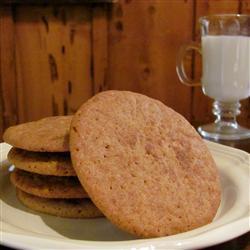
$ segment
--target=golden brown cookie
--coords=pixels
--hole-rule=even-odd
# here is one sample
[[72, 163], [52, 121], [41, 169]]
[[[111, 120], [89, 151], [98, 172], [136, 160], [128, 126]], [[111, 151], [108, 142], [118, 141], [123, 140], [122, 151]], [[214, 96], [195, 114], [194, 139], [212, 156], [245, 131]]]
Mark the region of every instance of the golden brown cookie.
[[23, 191], [40, 197], [49, 198], [65, 198], [63, 199], [72, 198], [84, 198], [88, 197], [87, 193], [82, 187], [80, 183], [76, 177], [66, 177], [48, 176], [31, 173], [23, 170], [16, 169], [11, 173], [10, 177], [12, 184]]
[[36, 121], [25, 123], [10, 127], [4, 132], [3, 139], [6, 142], [15, 147], [20, 148], [25, 150], [43, 152], [64, 152], [69, 151], [68, 139], [69, 135], [69, 130], [72, 116], [56, 116], [52, 117], [49, 117]]
[[28, 151], [16, 148], [11, 148], [8, 154], [8, 160], [14, 165], [18, 168], [31, 172], [44, 175], [67, 176], [75, 176], [76, 174], [72, 166], [69, 152], [55, 153], [56, 152], [51, 153], [45, 152], [36, 152]]
[[80, 181], [95, 204], [104, 214], [109, 219], [120, 228], [142, 237], [155, 237], [175, 234], [183, 232], [208, 224], [213, 220], [220, 203], [220, 185], [218, 172], [214, 161], [206, 145], [195, 130], [182, 116], [159, 101], [140, 94], [124, 91], [107, 91], [98, 94], [82, 105], [73, 118], [70, 133], [70, 147], [72, 162]]
[[91, 218], [102, 217], [103, 215], [96, 206], [92, 203], [90, 199], [50, 199], [38, 197], [27, 193], [17, 189], [17, 196], [21, 203], [22, 203], [27, 207], [33, 210], [44, 213], [57, 216], [71, 218]]

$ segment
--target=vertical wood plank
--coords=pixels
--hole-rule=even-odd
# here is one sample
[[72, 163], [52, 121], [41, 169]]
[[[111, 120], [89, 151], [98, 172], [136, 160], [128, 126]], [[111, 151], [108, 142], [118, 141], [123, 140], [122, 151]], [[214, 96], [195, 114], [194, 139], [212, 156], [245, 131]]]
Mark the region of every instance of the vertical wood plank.
[[17, 78], [18, 100], [18, 109], [20, 120], [20, 122], [24, 122], [34, 120], [44, 116], [48, 116], [52, 114], [51, 99], [51, 93], [49, 71], [48, 55], [43, 37], [43, 29], [48, 30], [43, 26], [41, 24], [41, 16], [38, 9], [35, 7], [17, 7], [16, 12], [16, 46], [17, 68]]
[[93, 9], [92, 26], [92, 44], [93, 76], [93, 92], [96, 93], [107, 89], [107, 70], [108, 64], [107, 66], [108, 60], [108, 29], [107, 10], [107, 6], [94, 5]]
[[[3, 95], [2, 86], [2, 82], [0, 79], [0, 142], [2, 142], [2, 138], [4, 130], [4, 123], [3, 116], [4, 118], [3, 103]], [[1, 71], [1, 60], [0, 62], [0, 73]], [[1, 48], [0, 50], [0, 59], [1, 57]]]
[[[65, 49], [66, 47], [64, 66], [64, 70], [66, 70], [66, 74], [64, 77], [67, 82], [66, 86], [67, 94], [66, 99], [68, 102], [68, 113], [73, 114], [79, 107], [79, 106], [93, 95], [93, 89], [92, 91], [93, 84], [91, 68], [91, 49], [92, 45], [91, 44], [92, 40], [91, 36], [92, 32], [91, 15], [91, 7], [88, 5], [77, 6], [65, 7], [65, 11], [69, 13], [68, 18], [68, 29], [66, 24], [65, 31]], [[65, 105], [63, 109], [66, 109]]]
[[18, 118], [17, 113], [17, 106], [16, 87], [16, 83], [15, 52], [15, 36], [13, 16], [11, 7], [3, 6], [0, 9], [0, 84], [1, 106], [0, 111], [1, 115], [0, 122], [1, 131], [0, 134], [0, 138], [3, 131], [6, 128], [17, 123]]
[[17, 8], [16, 20], [16, 46], [18, 62], [17, 63], [17, 70], [18, 96], [20, 119], [21, 122], [38, 119], [45, 116], [74, 113], [81, 104], [92, 95], [91, 64], [91, 12], [89, 6], [74, 6], [63, 7], [23, 6]]
[[[239, 0], [205, 0], [203, 1], [196, 1], [195, 29], [195, 40], [200, 42], [200, 27], [198, 21], [198, 19], [202, 16], [214, 14], [229, 13], [238, 13], [239, 9]], [[201, 88], [197, 87], [193, 89], [192, 96], [193, 103], [192, 108], [192, 117], [191, 122], [196, 126], [201, 124], [205, 124], [214, 120], [214, 117], [212, 113], [212, 100], [203, 94]], [[197, 79], [201, 74], [201, 64], [200, 55], [195, 58], [195, 75]]]
[[242, 14], [250, 14], [250, 0], [241, 0], [241, 10], [240, 10]]
[[[248, 97], [248, 99], [242, 101], [241, 103], [242, 105], [241, 110], [241, 114], [238, 119], [238, 120], [240, 124], [245, 126], [249, 128], [250, 128], [250, 97]], [[241, 6], [240, 12], [243, 14], [250, 14], [250, 0], [242, 0], [240, 8]]]
[[137, 91], [158, 99], [170, 106], [185, 116], [189, 119], [191, 109], [190, 101], [191, 89], [182, 85], [178, 80], [175, 68], [176, 62], [176, 55], [180, 45], [192, 39], [193, 11], [193, 1], [189, 0], [169, 1], [154, 0], [142, 1], [128, 1], [122, 0], [115, 5], [110, 14], [109, 31], [109, 42], [108, 53], [109, 57], [108, 64], [108, 78], [109, 88]]

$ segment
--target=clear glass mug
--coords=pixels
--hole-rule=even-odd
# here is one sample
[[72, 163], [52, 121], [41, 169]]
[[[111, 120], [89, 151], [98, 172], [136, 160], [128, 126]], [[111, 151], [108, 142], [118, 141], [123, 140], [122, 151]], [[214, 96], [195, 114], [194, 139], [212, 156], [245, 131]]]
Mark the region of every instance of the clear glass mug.
[[[214, 15], [200, 18], [199, 20], [201, 27], [201, 46], [194, 43], [187, 44], [181, 48], [177, 57], [177, 73], [181, 82], [186, 85], [191, 86], [201, 86], [204, 94], [215, 100], [213, 104], [213, 113], [216, 117], [214, 123], [205, 125], [198, 127], [199, 133], [206, 138], [228, 140], [234, 140], [250, 138], [250, 130], [242, 127], [236, 122], [236, 117], [240, 112], [240, 100], [250, 97], [250, 15], [228, 14]], [[197, 50], [202, 56], [202, 73], [201, 84], [189, 79], [185, 72], [183, 60], [188, 50]]]

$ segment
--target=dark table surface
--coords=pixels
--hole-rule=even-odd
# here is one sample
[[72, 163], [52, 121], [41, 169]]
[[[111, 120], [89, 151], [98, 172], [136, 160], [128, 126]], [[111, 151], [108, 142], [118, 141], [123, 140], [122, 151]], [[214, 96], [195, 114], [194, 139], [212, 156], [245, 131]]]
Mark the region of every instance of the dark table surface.
[[[250, 250], [250, 232], [247, 233], [237, 238], [236, 238], [221, 244], [216, 245], [208, 248], [204, 248], [207, 250]], [[250, 139], [246, 140], [234, 141], [216, 141], [216, 142], [229, 146], [243, 150], [249, 153], [250, 153]], [[6, 250], [11, 250], [12, 248], [1, 246], [1, 249]]]

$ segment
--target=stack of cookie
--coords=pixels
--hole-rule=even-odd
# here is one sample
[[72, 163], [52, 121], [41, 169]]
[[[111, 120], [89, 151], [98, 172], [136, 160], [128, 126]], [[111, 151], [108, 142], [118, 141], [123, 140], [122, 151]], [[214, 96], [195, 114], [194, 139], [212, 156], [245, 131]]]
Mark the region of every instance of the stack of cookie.
[[17, 196], [23, 204], [35, 210], [65, 217], [96, 217], [104, 214], [113, 224], [130, 233], [144, 238], [165, 236], [185, 232], [206, 225], [212, 221], [220, 204], [221, 196], [219, 175], [214, 161], [205, 143], [191, 125], [180, 115], [160, 102], [140, 94], [124, 91], [107, 91], [98, 94], [83, 104], [73, 117], [53, 117], [12, 127], [7, 130], [4, 135], [4, 140], [15, 147], [10, 151], [8, 158], [16, 166], [16, 170], [11, 174], [11, 179], [17, 190]]
[[69, 151], [69, 131], [72, 116], [58, 116], [56, 117], [49, 117], [38, 121], [26, 123], [11, 127], [6, 130], [4, 134], [4, 141], [13, 146], [8, 155], [9, 161], [15, 166], [15, 170], [11, 174], [11, 182], [16, 188], [18, 199], [26, 206], [34, 210], [57, 216], [72, 218], [90, 218], [103, 216], [100, 210], [94, 205], [81, 185], [72, 166]]

